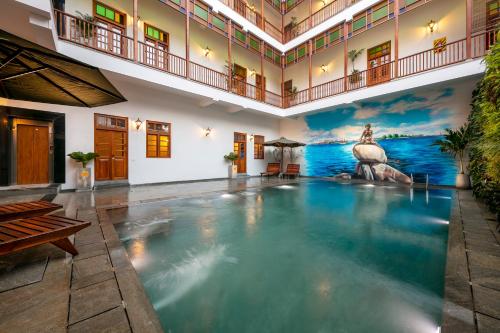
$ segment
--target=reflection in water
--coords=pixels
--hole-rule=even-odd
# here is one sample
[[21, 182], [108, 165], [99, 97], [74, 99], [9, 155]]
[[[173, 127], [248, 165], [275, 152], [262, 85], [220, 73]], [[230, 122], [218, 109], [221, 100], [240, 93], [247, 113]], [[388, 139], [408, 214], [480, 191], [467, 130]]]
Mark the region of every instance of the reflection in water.
[[[415, 189], [411, 203], [408, 188], [388, 187], [347, 186], [328, 182], [306, 181], [288, 190], [272, 187], [255, 192], [232, 193], [228, 201], [219, 194], [201, 198], [158, 203], [132, 208], [125, 221], [133, 215], [137, 218], [134, 222], [116, 224], [119, 234], [132, 258], [150, 299], [157, 312], [165, 332], [288, 332], [335, 332], [434, 333], [441, 320], [444, 271], [446, 254], [447, 225], [451, 204], [449, 191], [430, 190], [428, 202], [425, 191]], [[151, 219], [151, 210], [158, 210], [160, 206], [170, 207], [168, 214]], [[174, 219], [171, 223], [158, 223], [158, 219]], [[141, 229], [151, 230], [142, 234]]]

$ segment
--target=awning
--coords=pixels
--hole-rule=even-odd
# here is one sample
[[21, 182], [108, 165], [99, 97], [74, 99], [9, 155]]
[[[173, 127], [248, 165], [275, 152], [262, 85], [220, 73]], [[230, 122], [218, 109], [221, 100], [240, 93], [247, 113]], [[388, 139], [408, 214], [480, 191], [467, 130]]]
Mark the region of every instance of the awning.
[[117, 103], [126, 101], [119, 91], [105, 78], [98, 68], [80, 62], [1, 30], [0, 31], [0, 97], [18, 100], [75, 106], [94, 107]]

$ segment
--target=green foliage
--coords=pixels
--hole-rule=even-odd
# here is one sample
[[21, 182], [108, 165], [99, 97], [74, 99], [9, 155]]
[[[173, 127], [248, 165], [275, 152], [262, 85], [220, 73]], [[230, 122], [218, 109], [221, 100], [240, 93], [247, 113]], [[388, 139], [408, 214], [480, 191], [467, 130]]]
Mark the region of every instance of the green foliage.
[[354, 74], [358, 72], [354, 67], [355, 60], [364, 52], [364, 48], [359, 50], [354, 49], [348, 52], [348, 57], [351, 62], [352, 66], [352, 74]]
[[99, 156], [99, 155], [93, 152], [84, 153], [80, 151], [76, 151], [78, 152], [73, 152], [67, 155], [68, 156], [74, 160], [82, 163], [82, 167], [85, 168], [88, 163], [94, 159]]
[[223, 157], [226, 161], [230, 161], [234, 166], [234, 163], [237, 159], [238, 161], [238, 155], [233, 152], [231, 152]]
[[91, 15], [87, 14], [84, 14], [79, 11], [76, 11], [76, 13], [79, 17], [79, 20], [77, 20], [77, 24], [78, 30], [81, 36], [85, 38], [89, 38], [93, 36], [93, 27], [94, 27], [93, 23], [94, 19]]
[[440, 151], [442, 152], [451, 154], [455, 159], [458, 156], [460, 164], [460, 173], [463, 174], [464, 172], [464, 153], [471, 140], [471, 132], [470, 127], [466, 124], [456, 130], [446, 129], [446, 133], [444, 136], [444, 140], [437, 140], [432, 144], [440, 147]]
[[500, 91], [500, 44], [498, 43], [492, 47], [489, 54], [485, 57], [486, 69], [485, 75], [473, 93], [472, 110], [469, 119], [473, 134], [470, 155], [470, 164], [469, 168], [473, 182], [473, 190], [475, 195], [486, 203], [493, 212], [500, 213]]

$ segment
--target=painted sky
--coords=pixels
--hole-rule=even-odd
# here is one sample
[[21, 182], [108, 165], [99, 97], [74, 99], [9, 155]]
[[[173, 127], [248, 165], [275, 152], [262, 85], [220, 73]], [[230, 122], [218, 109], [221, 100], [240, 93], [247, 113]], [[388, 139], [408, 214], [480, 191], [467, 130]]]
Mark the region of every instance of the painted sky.
[[320, 142], [326, 140], [339, 139], [358, 140], [366, 123], [371, 123], [376, 138], [384, 135], [393, 134], [420, 135], [440, 135], [445, 128], [455, 128], [462, 125], [466, 121], [467, 115], [461, 98], [457, 98], [455, 89], [450, 87], [427, 91], [423, 91], [416, 93], [410, 93], [377, 100], [360, 102], [351, 106], [340, 107], [321, 113], [309, 115], [304, 118], [309, 129], [307, 135], [309, 143]]

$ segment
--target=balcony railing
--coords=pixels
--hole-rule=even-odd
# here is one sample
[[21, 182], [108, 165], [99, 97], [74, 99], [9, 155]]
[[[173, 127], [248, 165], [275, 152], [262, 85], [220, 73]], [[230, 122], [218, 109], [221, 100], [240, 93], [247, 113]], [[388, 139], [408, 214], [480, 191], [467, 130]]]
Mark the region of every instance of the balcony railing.
[[[294, 92], [286, 92], [284, 96], [269, 91], [235, 78], [230, 81], [227, 74], [206, 67], [170, 53], [160, 45], [155, 45], [139, 41], [134, 51], [134, 39], [124, 35], [121, 31], [109, 29], [94, 22], [90, 22], [66, 13], [56, 10], [55, 15], [57, 31], [60, 39], [97, 50], [113, 56], [132, 61], [165, 72], [192, 80], [203, 84], [248, 98], [275, 106], [285, 108], [337, 95], [351, 91], [383, 83], [466, 61], [469, 57], [466, 38], [440, 46], [379, 65], [375, 67], [308, 88]], [[470, 41], [470, 58], [483, 57], [496, 42], [497, 29], [472, 35]]]

